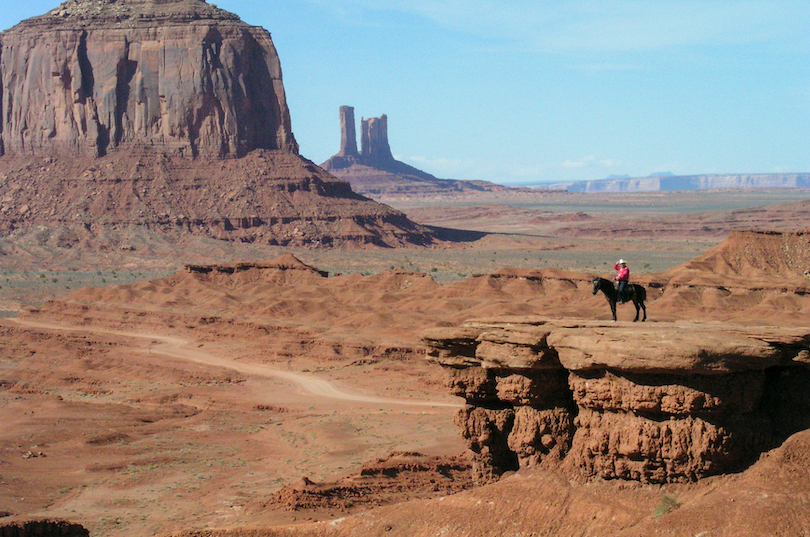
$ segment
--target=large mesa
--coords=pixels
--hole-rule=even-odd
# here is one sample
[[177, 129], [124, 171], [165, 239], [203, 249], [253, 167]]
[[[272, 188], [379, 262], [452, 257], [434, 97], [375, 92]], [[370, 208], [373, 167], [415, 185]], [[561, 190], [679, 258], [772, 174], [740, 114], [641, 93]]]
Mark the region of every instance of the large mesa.
[[299, 156], [287, 105], [279, 58], [268, 30], [242, 22], [239, 17], [199, 0], [70, 0], [42, 16], [31, 18], [0, 34], [0, 230], [6, 234], [45, 225], [73, 245], [112, 228], [136, 227], [164, 233], [194, 234], [241, 241], [309, 245], [355, 243], [387, 245], [431, 242], [430, 233], [397, 211], [354, 194], [348, 185]]

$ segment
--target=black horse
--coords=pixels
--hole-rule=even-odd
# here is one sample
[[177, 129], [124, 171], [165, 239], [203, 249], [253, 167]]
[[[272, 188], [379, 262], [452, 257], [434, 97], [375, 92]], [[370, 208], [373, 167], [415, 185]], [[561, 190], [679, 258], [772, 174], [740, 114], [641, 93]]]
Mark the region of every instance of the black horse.
[[[610, 306], [613, 317], [613, 321], [617, 321], [616, 312], [616, 305], [619, 298], [618, 293], [612, 281], [599, 277], [595, 277], [593, 281], [593, 294], [596, 295], [600, 290], [604, 293]], [[636, 314], [634, 322], [639, 321], [640, 308], [645, 312], [641, 321], [646, 321], [647, 316], [645, 304], [646, 296], [646, 290], [643, 286], [636, 284], [627, 284], [625, 291], [626, 299], [633, 302], [636, 309]]]

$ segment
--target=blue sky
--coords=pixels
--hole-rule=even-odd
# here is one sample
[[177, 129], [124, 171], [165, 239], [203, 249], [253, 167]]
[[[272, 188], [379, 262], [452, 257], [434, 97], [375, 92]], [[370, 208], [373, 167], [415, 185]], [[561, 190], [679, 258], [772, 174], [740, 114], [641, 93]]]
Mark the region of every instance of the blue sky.
[[[810, 172], [810, 2], [803, 0], [590, 0], [527, 2], [515, 0], [282, 0], [267, 1], [219, 0], [216, 5], [240, 15], [246, 22], [268, 28], [279, 51], [294, 131], [303, 155], [320, 164], [339, 150], [339, 106], [354, 105], [357, 119], [387, 114], [392, 152], [399, 159], [442, 178], [491, 180], [500, 184], [598, 179], [613, 175], [643, 176], [668, 170], [677, 174]], [[0, 29], [57, 6], [57, 1], [30, 0], [5, 7], [0, 15]]]

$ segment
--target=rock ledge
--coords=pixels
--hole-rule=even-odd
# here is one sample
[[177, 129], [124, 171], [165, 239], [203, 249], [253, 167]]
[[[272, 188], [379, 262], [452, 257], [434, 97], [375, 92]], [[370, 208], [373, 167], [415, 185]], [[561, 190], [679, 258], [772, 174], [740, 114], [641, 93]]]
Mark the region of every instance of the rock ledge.
[[459, 327], [432, 329], [423, 334], [430, 360], [446, 368], [450, 390], [468, 402], [456, 419], [473, 457], [475, 477], [483, 482], [520, 467], [559, 464], [583, 477], [617, 478], [655, 483], [681, 482], [741, 469], [795, 432], [810, 427], [810, 405], [804, 395], [810, 383], [810, 330], [742, 327], [705, 323], [658, 323], [645, 325], [523, 317], [468, 322]]

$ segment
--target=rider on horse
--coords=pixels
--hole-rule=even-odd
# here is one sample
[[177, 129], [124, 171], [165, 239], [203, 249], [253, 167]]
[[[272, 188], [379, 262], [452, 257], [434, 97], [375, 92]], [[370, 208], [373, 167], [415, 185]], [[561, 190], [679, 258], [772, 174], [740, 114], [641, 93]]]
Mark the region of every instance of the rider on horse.
[[618, 293], [619, 303], [621, 304], [625, 303], [626, 299], [625, 291], [630, 275], [630, 271], [623, 259], [620, 259], [613, 267], [617, 272], [616, 280], [618, 283]]

